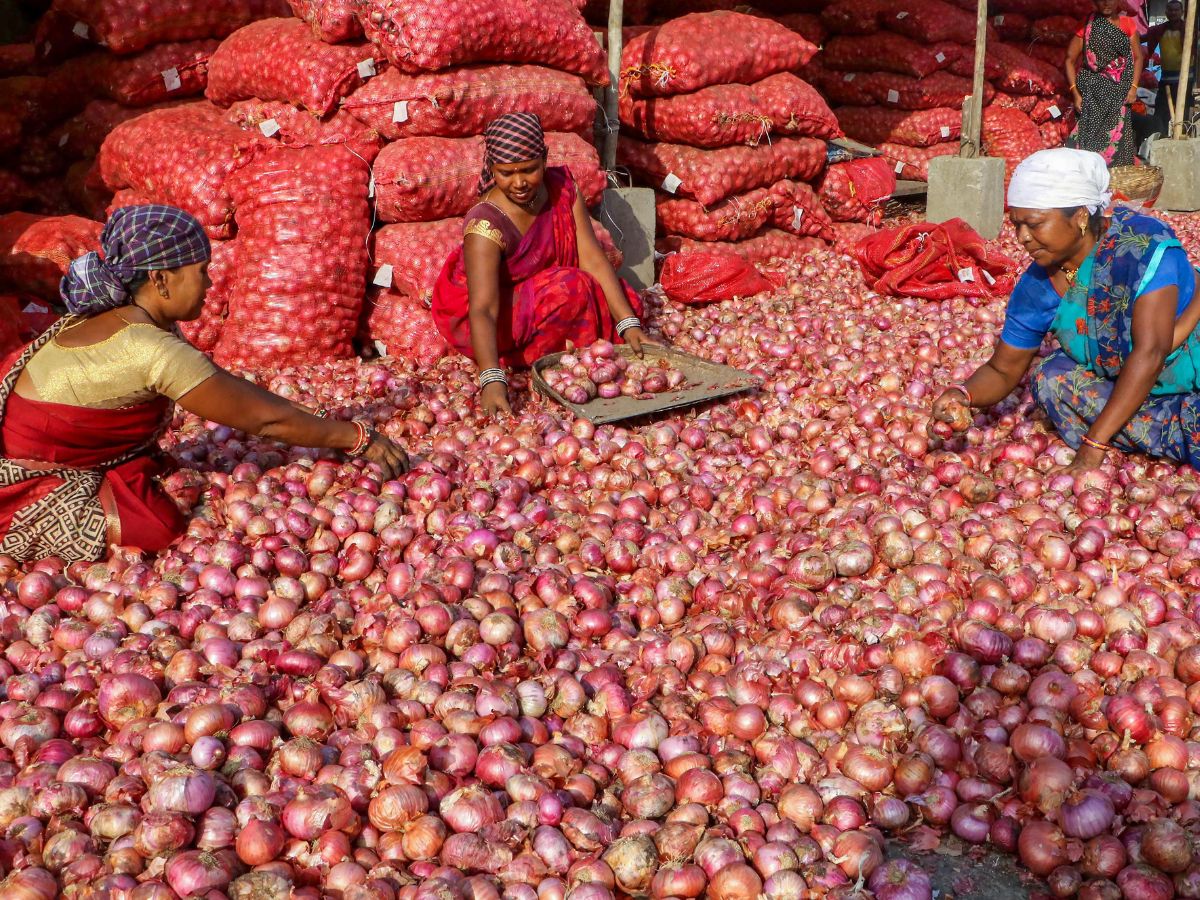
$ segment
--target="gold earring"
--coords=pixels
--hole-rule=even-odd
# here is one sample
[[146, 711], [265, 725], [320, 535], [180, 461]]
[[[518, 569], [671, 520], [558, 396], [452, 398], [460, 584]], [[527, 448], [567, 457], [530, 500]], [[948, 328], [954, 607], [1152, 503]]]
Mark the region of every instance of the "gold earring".
[[1081, 224], [1080, 227], [1081, 237], [1085, 236], [1087, 232], [1087, 224]]

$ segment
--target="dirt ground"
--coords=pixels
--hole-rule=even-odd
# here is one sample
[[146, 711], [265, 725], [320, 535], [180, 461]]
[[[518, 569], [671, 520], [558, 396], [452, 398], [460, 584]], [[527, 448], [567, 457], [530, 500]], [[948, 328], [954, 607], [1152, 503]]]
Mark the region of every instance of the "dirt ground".
[[909, 844], [889, 841], [888, 858], [906, 858], [921, 866], [931, 877], [935, 900], [1031, 900], [1039, 894], [1045, 896], [1027, 876], [1023, 876], [1012, 857], [994, 853], [966, 853], [963, 845], [951, 838], [932, 852], [915, 852]]

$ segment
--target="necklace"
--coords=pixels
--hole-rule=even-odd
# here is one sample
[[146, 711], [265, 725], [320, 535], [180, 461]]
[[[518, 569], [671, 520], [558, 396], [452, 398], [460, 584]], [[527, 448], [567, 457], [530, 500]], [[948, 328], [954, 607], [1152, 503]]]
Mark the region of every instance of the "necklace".
[[1078, 267], [1070, 268], [1064, 265], [1059, 268], [1069, 286], [1073, 287], [1075, 283], [1078, 272]]

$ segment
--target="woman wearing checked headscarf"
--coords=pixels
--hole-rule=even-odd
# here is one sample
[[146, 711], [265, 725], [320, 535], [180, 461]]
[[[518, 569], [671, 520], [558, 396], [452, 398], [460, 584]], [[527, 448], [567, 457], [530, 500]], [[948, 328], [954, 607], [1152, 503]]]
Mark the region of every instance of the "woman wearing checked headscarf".
[[30, 344], [0, 362], [0, 553], [24, 560], [56, 555], [69, 562], [101, 558], [110, 545], [125, 545], [153, 552], [164, 548], [185, 530], [184, 512], [157, 484], [170, 465], [157, 451], [157, 436], [170, 420], [174, 402], [202, 418], [294, 445], [338, 449], [378, 464], [386, 478], [408, 467], [404, 452], [360, 423], [327, 420], [218, 368], [178, 335], [174, 324], [199, 317], [208, 287], [209, 242], [197, 220], [182, 210], [150, 205], [121, 208], [112, 215], [101, 235], [102, 251], [75, 259], [60, 286], [69, 314]]
[[1197, 274], [1169, 225], [1124, 207], [1110, 214], [1109, 173], [1101, 156], [1084, 151], [1062, 148], [1037, 152], [1016, 167], [1008, 192], [1009, 217], [1033, 262], [1019, 280], [1008, 303], [1004, 327], [990, 359], [963, 384], [947, 388], [934, 404], [931, 431], [942, 437], [970, 426], [970, 407], [988, 407], [1003, 401], [1018, 385], [1040, 352], [1046, 335], [1053, 334], [1058, 346], [1036, 365], [1032, 394], [1067, 444], [1078, 450], [1068, 472], [1092, 470], [1116, 452], [1138, 452], [1200, 467], [1200, 340], [1193, 331], [1200, 317]]
[[623, 338], [636, 352], [641, 353], [640, 300], [632, 289], [618, 278], [597, 240], [585, 205], [568, 168], [547, 166], [547, 150], [539, 118], [531, 113], [505, 115], [490, 123], [485, 133], [486, 159], [480, 182], [480, 201], [465, 218], [463, 243], [448, 258], [433, 293], [432, 312], [437, 326], [450, 345], [475, 361], [480, 371], [481, 405], [488, 414], [510, 411], [504, 367], [528, 367], [542, 356], [571, 346], [585, 346], [600, 338]]

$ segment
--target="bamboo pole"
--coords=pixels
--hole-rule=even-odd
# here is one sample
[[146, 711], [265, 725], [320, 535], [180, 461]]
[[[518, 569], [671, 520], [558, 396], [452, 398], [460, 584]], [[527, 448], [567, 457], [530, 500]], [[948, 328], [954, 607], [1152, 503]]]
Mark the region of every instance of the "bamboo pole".
[[1178, 91], [1172, 121], [1172, 138], [1178, 140], [1184, 138], [1184, 121], [1191, 98], [1192, 91], [1189, 86], [1193, 62], [1193, 54], [1195, 41], [1196, 9], [1200, 4], [1200, 0], [1191, 0], [1187, 5], [1182, 64]]
[[605, 170], [611, 172], [616, 164], [619, 116], [618, 111], [618, 102], [620, 86], [621, 59], [623, 48], [623, 0], [610, 0], [607, 35], [608, 53], [608, 63], [610, 82], [605, 94], [605, 136], [602, 163]]
[[960, 156], [970, 158], [982, 155], [981, 138], [987, 40], [987, 0], [977, 0], [977, 13], [972, 93], [963, 110], [963, 125], [960, 149]]

